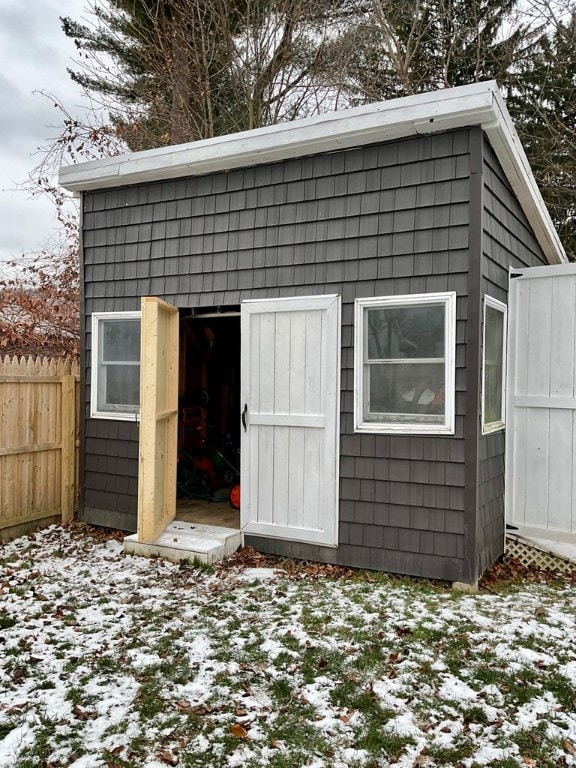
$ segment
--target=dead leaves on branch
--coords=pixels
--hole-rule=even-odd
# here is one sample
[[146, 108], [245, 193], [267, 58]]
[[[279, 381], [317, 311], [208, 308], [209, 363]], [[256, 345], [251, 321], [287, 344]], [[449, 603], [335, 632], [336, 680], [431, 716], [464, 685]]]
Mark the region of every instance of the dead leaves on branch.
[[17, 264], [13, 262], [11, 273], [0, 280], [0, 355], [34, 355], [70, 357], [77, 358], [79, 354], [79, 287], [78, 252], [76, 246], [67, 254], [53, 254], [45, 252], [39, 255], [24, 258]]

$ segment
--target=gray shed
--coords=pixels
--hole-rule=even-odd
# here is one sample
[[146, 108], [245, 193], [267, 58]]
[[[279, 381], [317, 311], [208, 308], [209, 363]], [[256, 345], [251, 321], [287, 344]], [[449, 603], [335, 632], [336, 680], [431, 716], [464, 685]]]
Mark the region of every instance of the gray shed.
[[[137, 533], [128, 540], [150, 552], [175, 550], [196, 538], [208, 559], [230, 552], [241, 540], [266, 553], [472, 584], [503, 551], [506, 316], [510, 269], [558, 263], [566, 259], [496, 84], [489, 82], [380, 103], [239, 134], [62, 168], [60, 184], [81, 195], [83, 382], [80, 519]], [[230, 509], [227, 493], [241, 484], [240, 512]]]

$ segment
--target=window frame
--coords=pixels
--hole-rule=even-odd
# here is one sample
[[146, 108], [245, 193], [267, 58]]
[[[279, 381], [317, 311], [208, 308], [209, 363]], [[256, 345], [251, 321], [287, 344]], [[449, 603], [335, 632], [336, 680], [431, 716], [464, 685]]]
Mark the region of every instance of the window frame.
[[[359, 433], [415, 435], [449, 435], [455, 433], [455, 379], [456, 357], [456, 292], [437, 292], [433, 293], [411, 294], [355, 299], [354, 367], [354, 432]], [[419, 422], [416, 417], [413, 421], [364, 421], [365, 389], [364, 371], [366, 350], [364, 321], [365, 309], [419, 307], [431, 304], [443, 304], [445, 325], [444, 353], [445, 410], [443, 423], [429, 423]]]
[[[98, 390], [100, 361], [99, 357], [101, 330], [101, 322], [108, 320], [136, 320], [141, 321], [141, 311], [114, 311], [110, 312], [94, 312], [91, 316], [91, 383], [90, 418], [126, 421], [139, 421], [140, 403], [131, 410], [103, 411], [98, 409]], [[140, 367], [141, 351], [138, 363]]]
[[[484, 295], [483, 318], [482, 341], [482, 378], [481, 382], [482, 390], [482, 416], [481, 421], [482, 431], [482, 435], [491, 434], [505, 429], [506, 423], [506, 372], [507, 350], [507, 322], [508, 308], [506, 304], [486, 294]], [[501, 390], [502, 394], [501, 405], [501, 418], [499, 421], [489, 422], [485, 422], [486, 408], [486, 319], [488, 306], [493, 309], [502, 313], [503, 317], [503, 324], [502, 331], [503, 335], [502, 344], [502, 373]]]

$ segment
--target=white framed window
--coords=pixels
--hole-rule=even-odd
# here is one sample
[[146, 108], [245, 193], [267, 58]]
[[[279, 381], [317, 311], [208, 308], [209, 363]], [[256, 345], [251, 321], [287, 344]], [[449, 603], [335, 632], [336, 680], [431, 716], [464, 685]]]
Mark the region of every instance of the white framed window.
[[455, 419], [455, 353], [456, 331], [456, 294], [451, 292], [358, 299], [355, 303], [355, 432], [416, 434], [453, 434]]
[[485, 294], [484, 299], [482, 375], [482, 433], [485, 434], [503, 429], [505, 425], [505, 388], [507, 308], [505, 304]]
[[124, 420], [134, 420], [139, 412], [140, 390], [140, 341], [141, 317], [140, 312], [105, 312], [92, 314], [91, 393], [91, 417]]

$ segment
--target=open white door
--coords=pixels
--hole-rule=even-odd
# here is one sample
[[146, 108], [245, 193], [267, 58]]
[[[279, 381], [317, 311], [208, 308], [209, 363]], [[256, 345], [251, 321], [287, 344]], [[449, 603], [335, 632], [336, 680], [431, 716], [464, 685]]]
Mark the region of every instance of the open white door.
[[138, 542], [153, 543], [175, 517], [176, 495], [178, 398], [178, 344], [179, 318], [178, 309], [154, 297], [143, 297], [141, 307], [141, 353], [140, 422], [138, 520]]
[[576, 543], [576, 264], [559, 265], [516, 270], [510, 282], [509, 311], [506, 459], [506, 503], [507, 521], [525, 535]]
[[337, 546], [338, 526], [338, 471], [340, 364], [340, 299], [337, 295], [250, 301], [242, 303], [241, 337], [242, 407], [241, 485], [242, 489], [241, 526], [246, 533], [331, 546]]

